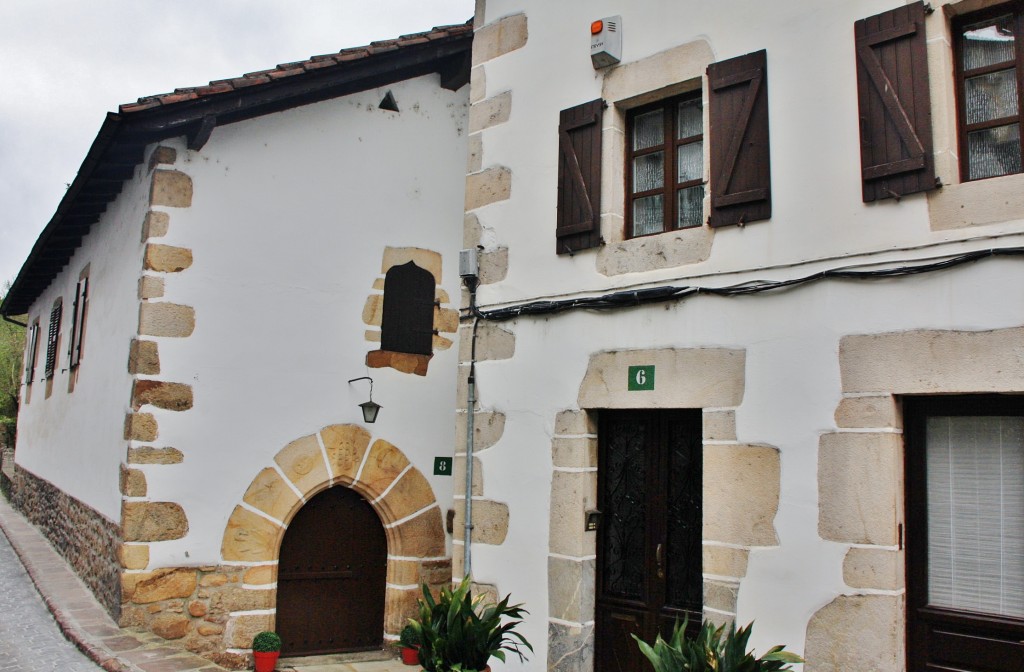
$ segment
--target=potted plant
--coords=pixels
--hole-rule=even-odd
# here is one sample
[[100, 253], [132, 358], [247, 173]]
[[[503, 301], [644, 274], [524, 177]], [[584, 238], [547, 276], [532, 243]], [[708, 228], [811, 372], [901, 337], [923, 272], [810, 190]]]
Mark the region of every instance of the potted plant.
[[417, 631], [412, 624], [407, 624], [400, 633], [401, 657], [403, 663], [407, 665], [415, 665], [419, 664], [419, 650], [420, 643]]
[[716, 627], [709, 621], [704, 622], [697, 636], [692, 639], [684, 637], [687, 621], [680, 624], [677, 620], [669, 641], [664, 640], [659, 633], [652, 646], [633, 635], [645, 657], [651, 662], [655, 672], [774, 672], [782, 670], [791, 670], [790, 663], [804, 663], [803, 659], [794, 653], [785, 651], [783, 645], [774, 646], [763, 656], [755, 658], [754, 653], [746, 649], [753, 623], [736, 630], [734, 625]]
[[505, 651], [515, 652], [521, 660], [525, 660], [521, 647], [534, 651], [528, 640], [515, 630], [522, 621], [522, 615], [527, 613], [520, 604], [509, 605], [509, 595], [497, 603], [487, 603], [485, 595], [471, 596], [471, 585], [468, 576], [454, 590], [444, 587], [435, 601], [427, 585], [423, 585], [423, 599], [418, 600], [419, 612], [417, 619], [409, 620], [419, 639], [419, 662], [427, 672], [478, 672], [490, 669], [487, 661], [492, 657], [505, 662]]
[[282, 641], [280, 637], [277, 633], [270, 631], [264, 631], [257, 634], [253, 640], [252, 647], [256, 672], [273, 672], [275, 668], [280, 653]]

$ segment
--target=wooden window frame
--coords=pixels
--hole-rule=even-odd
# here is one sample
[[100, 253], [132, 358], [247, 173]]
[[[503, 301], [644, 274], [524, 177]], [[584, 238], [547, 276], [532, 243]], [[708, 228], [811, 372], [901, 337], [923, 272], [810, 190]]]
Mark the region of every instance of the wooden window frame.
[[69, 347], [69, 366], [72, 370], [78, 367], [84, 354], [83, 347], [88, 306], [89, 290], [89, 277], [88, 268], [82, 272], [76, 287], [75, 297], [73, 305], [72, 316], [71, 337]]
[[26, 353], [25, 382], [26, 386], [30, 386], [33, 382], [37, 365], [40, 335], [40, 321], [38, 317], [32, 323], [27, 334], [26, 345]]
[[[961, 182], [969, 182], [1024, 173], [1024, 1], [1014, 0], [1009, 2], [955, 17], [951, 22], [951, 31], [953, 39], [954, 71], [957, 105], [957, 124], [960, 177]], [[1014, 124], [1018, 125], [1022, 156], [1021, 161], [1022, 171], [975, 178], [970, 178], [970, 162], [968, 136], [970, 132]], [[963, 41], [961, 31], [965, 26], [995, 18], [1007, 14], [1013, 15], [1015, 46], [1014, 60], [992, 65], [965, 71], [963, 67]], [[1010, 69], [1015, 68], [1018, 110], [1016, 115], [970, 124], [966, 120], [966, 82], [969, 78]]]
[[54, 301], [51, 309], [47, 340], [47, 350], [44, 373], [44, 379], [52, 379], [58, 366], [59, 355], [58, 348], [63, 309], [63, 301], [61, 296]]
[[[676, 182], [679, 147], [705, 141], [704, 108], [701, 89], [628, 110], [626, 118], [625, 195], [625, 239], [639, 238], [686, 229], [700, 228], [703, 224], [682, 227], [678, 226], [678, 191], [706, 185], [704, 164], [702, 148], [702, 174], [699, 178], [679, 183]], [[663, 168], [663, 186], [659, 189], [633, 192], [633, 174], [634, 158], [658, 152], [664, 151]], [[663, 195], [663, 228], [659, 231], [638, 235], [633, 233], [633, 204], [636, 199], [658, 195]], [[633, 150], [633, 134], [635, 117], [660, 109], [663, 113], [664, 136], [661, 144], [639, 150]], [[679, 102], [696, 100], [701, 102], [702, 125], [700, 134], [681, 139], [676, 138], [677, 131]]]

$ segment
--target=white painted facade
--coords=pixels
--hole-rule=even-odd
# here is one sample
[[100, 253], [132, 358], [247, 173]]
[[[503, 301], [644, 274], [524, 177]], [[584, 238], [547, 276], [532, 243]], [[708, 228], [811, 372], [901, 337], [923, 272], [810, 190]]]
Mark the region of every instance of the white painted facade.
[[[854, 22], [900, 5], [887, 1], [843, 2], [546, 2], [542, 0], [487, 0], [479, 3], [474, 81], [482, 87], [476, 104], [511, 91], [510, 119], [481, 130], [482, 170], [500, 166], [512, 171], [511, 197], [471, 210], [479, 222], [484, 254], [507, 248], [506, 278], [480, 287], [477, 301], [483, 311], [540, 301], [584, 298], [619, 290], [663, 286], [723, 287], [758, 280], [787, 280], [841, 267], [890, 268], [982, 249], [1019, 247], [1024, 240], [1024, 204], [1010, 194], [1024, 187], [1021, 174], [958, 185], [949, 21], [940, 9], [927, 18], [936, 163], [944, 190], [866, 205], [861, 198]], [[736, 441], [720, 442], [777, 446], [781, 456], [780, 502], [774, 522], [780, 545], [751, 548], [747, 573], [739, 582], [736, 623], [756, 622], [751, 645], [760, 652], [779, 642], [803, 653], [812, 616], [840, 595], [904, 596], [904, 590], [854, 589], [843, 580], [843, 558], [854, 545], [825, 540], [819, 533], [819, 443], [823, 434], [841, 431], [899, 431], [839, 429], [835, 415], [843, 396], [839, 356], [843, 336], [918, 330], [982, 331], [1020, 326], [1022, 267], [1009, 258], [911, 277], [865, 281], [822, 281], [783, 291], [728, 298], [709, 296], [602, 312], [580, 310], [498, 323], [516, 336], [514, 357], [476, 364], [480, 408], [507, 414], [502, 440], [481, 453], [486, 497], [509, 504], [509, 538], [500, 546], [473, 545], [473, 575], [478, 582], [493, 583], [532, 610], [525, 632], [537, 651], [530, 663], [509, 662], [505, 669], [576, 669], [550, 652], [549, 625], [593, 628], [593, 599], [583, 598], [583, 617], [566, 619], [553, 612], [556, 577], [549, 568], [549, 540], [553, 477], [580, 470], [551, 464], [556, 414], [578, 408], [589, 359], [597, 353], [630, 350], [733, 348], [747, 353], [742, 403], [735, 409]], [[706, 64], [766, 48], [771, 149], [772, 213], [770, 220], [698, 233], [714, 237], [707, 260], [644, 269], [650, 246], [677, 239], [684, 246], [693, 231], [673, 232], [622, 242], [623, 121], [627, 107], [658, 99], [660, 89], [676, 83], [648, 64], [688, 46], [710, 58], [694, 68], [705, 102], [705, 182], [709, 174]], [[604, 97], [601, 230], [606, 246], [569, 255], [554, 254], [559, 111]], [[595, 71], [588, 53], [590, 22], [621, 14], [622, 64]], [[481, 27], [525, 14], [529, 37], [523, 47], [481, 59]], [[602, 273], [602, 260], [613, 248], [638, 260], [629, 273]], [[884, 669], [903, 669], [902, 650], [892, 652]], [[975, 225], [951, 227], [950, 210]], [[649, 400], [650, 407], [659, 406], [657, 392], [632, 392]], [[891, 502], [893, 519], [902, 523], [901, 499]], [[576, 514], [597, 506], [587, 494]], [[568, 558], [586, 564], [595, 558], [587, 552]], [[579, 588], [594, 596], [593, 574]], [[834, 669], [819, 658], [807, 669]], [[626, 380], [602, 381], [625, 388]]]
[[366, 352], [380, 347], [364, 339], [363, 306], [379, 276], [385, 247], [418, 247], [443, 253], [444, 290], [458, 297], [457, 260], [453, 254], [460, 246], [466, 111], [465, 94], [439, 88], [434, 75], [390, 86], [401, 112], [376, 109], [386, 90], [372, 90], [217, 129], [201, 152], [188, 154], [180, 144], [177, 168], [193, 177], [193, 206], [172, 214], [172, 227], [162, 243], [192, 247], [195, 262], [186, 272], [167, 276], [165, 300], [195, 307], [197, 328], [189, 339], [159, 338], [162, 379], [192, 384], [196, 408], [182, 413], [153, 409], [161, 430], [157, 445], [177, 447], [187, 455], [183, 463], [171, 468], [145, 465], [150, 500], [182, 502], [189, 518], [190, 534], [179, 540], [156, 543], [151, 550], [152, 567], [217, 563], [227, 518], [260, 470], [273, 464], [273, 456], [290, 442], [334, 423], [363, 423], [358, 404], [367, 400], [368, 382], [346, 383], [365, 374], [374, 378], [374, 400], [383, 406], [376, 424], [366, 426], [374, 436], [400, 447], [430, 481], [439, 502], [451, 499], [451, 477], [432, 476], [433, 457], [449, 454], [454, 440], [455, 349], [436, 352], [425, 377], [365, 367]]
[[[146, 212], [149, 184], [144, 166], [140, 166], [97, 226], [28, 313], [28, 324], [39, 321], [40, 335], [31, 389], [22, 388], [15, 463], [42, 477], [111, 520], [120, 521], [119, 465], [125, 461], [124, 418], [130, 407], [131, 378], [126, 367], [128, 347], [138, 328], [138, 279], [144, 253], [138, 226]], [[68, 349], [76, 288], [81, 271], [89, 265], [89, 309], [85, 347], [73, 393], [68, 391], [69, 365]], [[51, 392], [47, 396], [44, 376], [50, 311], [56, 299], [63, 298], [63, 317]]]

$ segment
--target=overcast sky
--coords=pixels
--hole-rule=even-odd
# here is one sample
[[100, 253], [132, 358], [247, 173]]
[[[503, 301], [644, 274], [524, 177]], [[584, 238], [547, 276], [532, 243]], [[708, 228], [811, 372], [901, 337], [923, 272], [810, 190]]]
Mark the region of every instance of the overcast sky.
[[14, 279], [39, 234], [54, 212], [67, 186], [72, 181], [107, 112], [139, 97], [235, 76], [289, 62], [447, 24], [461, 23], [472, 17], [474, 0], [0, 0], [0, 287]]

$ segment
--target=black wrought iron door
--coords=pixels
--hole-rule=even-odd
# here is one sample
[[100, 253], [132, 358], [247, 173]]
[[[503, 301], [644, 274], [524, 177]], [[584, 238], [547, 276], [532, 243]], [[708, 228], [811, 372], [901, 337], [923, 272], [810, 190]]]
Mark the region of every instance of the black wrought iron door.
[[282, 652], [285, 657], [378, 649], [383, 643], [387, 543], [383, 527], [371, 505], [356, 492], [340, 485], [314, 496], [296, 515], [288, 527], [282, 542], [279, 565], [276, 628], [283, 641]]
[[659, 632], [669, 633], [675, 621], [690, 616], [690, 620], [699, 624], [702, 605], [701, 543], [702, 523], [702, 422], [700, 409], [645, 411], [602, 411], [599, 432], [599, 507], [602, 513], [598, 534], [595, 671], [600, 672], [640, 672], [649, 669], [631, 634], [649, 641]]

